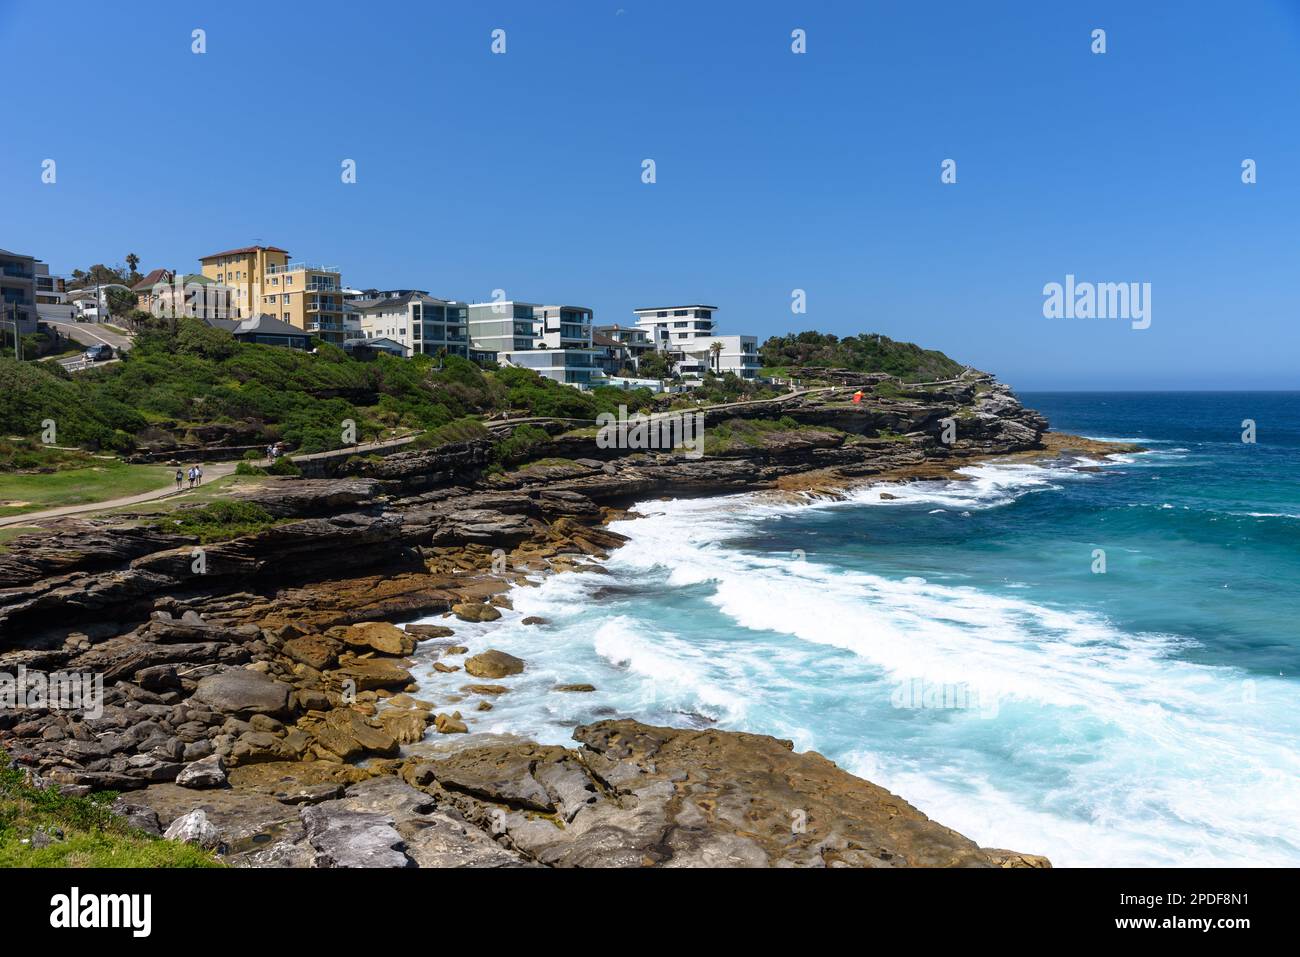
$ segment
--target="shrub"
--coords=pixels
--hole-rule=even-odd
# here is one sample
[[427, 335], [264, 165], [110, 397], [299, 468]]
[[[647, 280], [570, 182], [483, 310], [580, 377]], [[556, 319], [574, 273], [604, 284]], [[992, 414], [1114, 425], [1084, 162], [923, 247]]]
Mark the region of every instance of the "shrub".
[[550, 436], [546, 431], [534, 425], [525, 424], [515, 428], [509, 437], [496, 445], [493, 455], [494, 462], [500, 465], [511, 465], [537, 457], [537, 453], [551, 444]]
[[219, 501], [205, 506], [181, 509], [170, 514], [154, 518], [151, 524], [183, 535], [196, 537], [203, 543], [222, 541], [263, 531], [275, 525], [275, 519], [263, 508], [255, 503], [236, 501]]

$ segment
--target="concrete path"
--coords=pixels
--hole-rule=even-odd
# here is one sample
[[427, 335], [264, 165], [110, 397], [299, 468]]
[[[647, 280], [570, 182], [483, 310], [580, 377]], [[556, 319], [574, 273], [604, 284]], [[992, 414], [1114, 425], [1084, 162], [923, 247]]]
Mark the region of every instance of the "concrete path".
[[[156, 500], [187, 495], [190, 491], [187, 481], [178, 492], [173, 481], [169, 478], [165, 486], [155, 490], [105, 501], [60, 507], [4, 517], [0, 517], [0, 527], [29, 525], [52, 519], [144, 503]], [[228, 462], [224, 463], [208, 463], [203, 466], [205, 484], [234, 473], [237, 463]]]

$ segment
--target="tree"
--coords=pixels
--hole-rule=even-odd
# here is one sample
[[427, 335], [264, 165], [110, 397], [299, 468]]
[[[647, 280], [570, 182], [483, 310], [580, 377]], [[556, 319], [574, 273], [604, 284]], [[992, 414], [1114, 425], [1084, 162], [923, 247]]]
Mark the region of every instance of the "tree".
[[644, 353], [639, 360], [639, 369], [642, 375], [651, 378], [665, 379], [671, 375], [671, 367], [666, 354], [660, 351], [656, 350]]
[[723, 344], [719, 341], [715, 341], [710, 344], [711, 361], [715, 370], [720, 370], [720, 355], [723, 349]]
[[108, 284], [113, 283], [125, 285], [130, 285], [125, 268], [121, 266], [113, 267], [101, 263], [91, 266], [89, 270], [74, 269], [71, 273], [69, 288], [82, 288], [92, 286], [96, 284]]
[[140, 262], [140, 257], [134, 253], [129, 253], [126, 257], [126, 263], [129, 270], [129, 285], [135, 285], [143, 278], [138, 271], [138, 267]]
[[114, 317], [123, 317], [137, 308], [137, 296], [128, 290], [114, 287], [107, 290], [106, 297], [109, 314]]

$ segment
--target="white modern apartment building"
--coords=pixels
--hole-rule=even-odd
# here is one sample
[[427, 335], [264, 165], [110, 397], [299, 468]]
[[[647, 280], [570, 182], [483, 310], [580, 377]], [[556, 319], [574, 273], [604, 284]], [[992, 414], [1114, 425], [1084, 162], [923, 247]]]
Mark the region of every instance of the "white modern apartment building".
[[592, 337], [592, 311], [586, 307], [563, 305], [544, 305], [515, 301], [496, 301], [469, 304], [469, 329], [472, 348], [477, 351], [495, 353], [498, 363], [530, 369], [557, 382], [586, 387], [597, 373]]
[[348, 315], [355, 318], [359, 328], [359, 337], [367, 340], [388, 339], [402, 344], [407, 356], [418, 354], [438, 355], [444, 349], [447, 355], [469, 356], [468, 310], [465, 303], [438, 299], [420, 291], [395, 291], [395, 295], [380, 294], [378, 298], [351, 300], [347, 302]]
[[73, 308], [67, 300], [64, 278], [50, 274], [48, 264], [36, 259], [34, 266], [34, 288], [36, 311], [40, 320], [69, 321], [73, 318]]
[[729, 371], [745, 379], [755, 378], [761, 365], [758, 354], [756, 337], [743, 335], [716, 335], [716, 306], [700, 304], [634, 309], [638, 326], [644, 330], [657, 349], [666, 353], [674, 360], [674, 371], [683, 376], [701, 376], [708, 370], [720, 375]]

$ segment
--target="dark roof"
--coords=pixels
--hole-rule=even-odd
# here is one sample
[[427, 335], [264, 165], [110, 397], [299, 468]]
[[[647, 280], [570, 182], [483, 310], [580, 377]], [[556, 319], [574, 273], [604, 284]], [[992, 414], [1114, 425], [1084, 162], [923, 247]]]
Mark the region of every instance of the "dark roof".
[[640, 307], [633, 310], [634, 312], [655, 311], [669, 311], [679, 309], [702, 309], [717, 310], [718, 306], [703, 304], [688, 304], [686, 305], [676, 305], [652, 307]]
[[292, 336], [304, 337], [310, 335], [305, 330], [267, 314], [260, 314], [255, 317], [240, 319], [210, 319], [206, 320], [210, 326], [227, 330], [236, 335], [254, 334], [261, 335]]
[[623, 347], [624, 344], [618, 340], [604, 335], [599, 332], [593, 331], [592, 336], [592, 340], [593, 344], [603, 346]]
[[288, 251], [278, 247], [268, 246], [250, 246], [223, 251], [199, 257], [201, 261], [225, 256], [246, 254], [261, 250], [282, 253], [288, 256]]
[[415, 301], [428, 305], [448, 305], [451, 301], [439, 299], [417, 291], [413, 291], [400, 296], [370, 299], [354, 300], [350, 303], [357, 309], [365, 309], [380, 305], [405, 305]]

